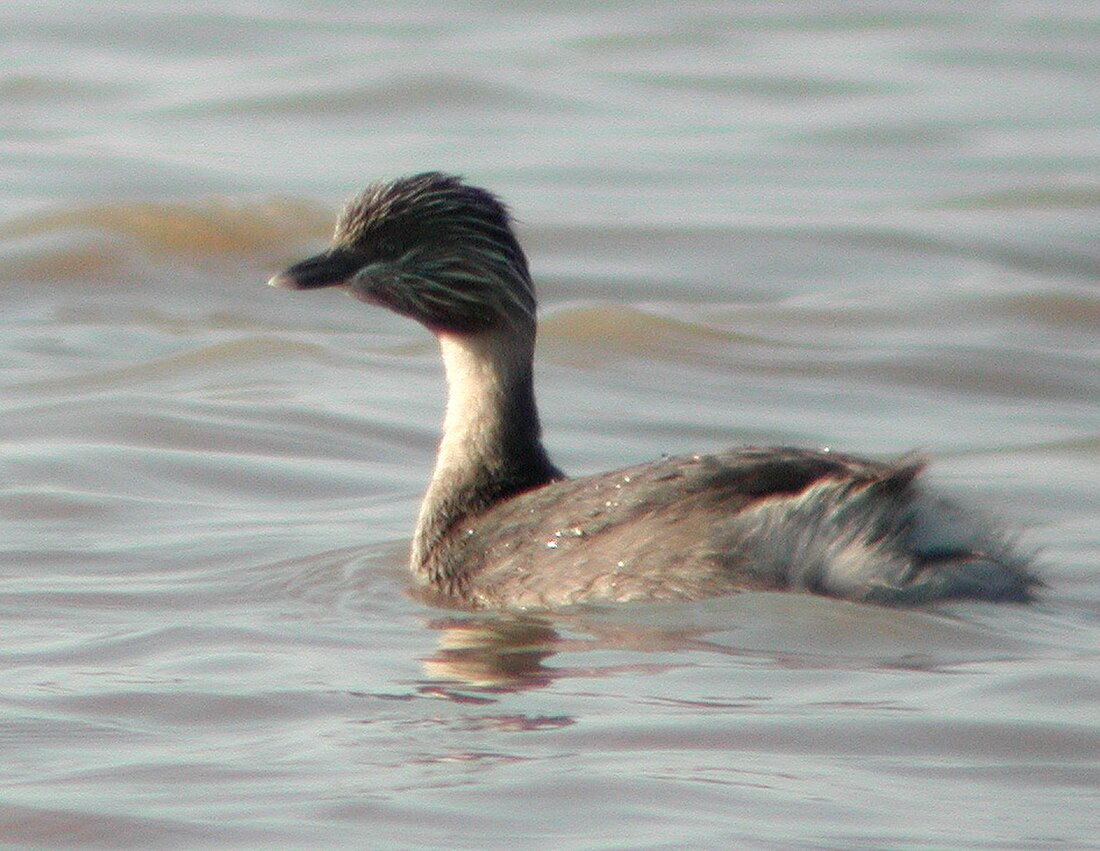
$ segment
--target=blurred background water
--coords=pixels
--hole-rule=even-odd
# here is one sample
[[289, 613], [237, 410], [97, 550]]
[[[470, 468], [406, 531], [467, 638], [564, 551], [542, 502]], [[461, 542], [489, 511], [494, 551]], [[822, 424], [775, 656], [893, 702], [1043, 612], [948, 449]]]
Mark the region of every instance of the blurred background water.
[[[1086, 0], [517, 3], [386, 4], [46, 0], [0, 6], [0, 624], [0, 844], [25, 847], [1015, 847], [1088, 847], [1100, 828], [1100, 287], [1100, 6]], [[901, 612], [792, 594], [746, 594], [696, 605], [598, 609], [527, 620], [436, 611], [406, 596], [405, 550], [440, 424], [444, 387], [433, 340], [419, 327], [331, 292], [293, 295], [264, 288], [268, 275], [323, 245], [340, 204], [369, 180], [427, 169], [456, 171], [502, 195], [516, 214], [543, 302], [537, 378], [549, 449], [567, 471], [592, 472], [660, 455], [747, 443], [799, 443], [888, 456], [918, 449], [935, 458], [929, 477], [941, 488], [1004, 518], [1040, 556], [1048, 586], [1035, 606], [955, 605]]]

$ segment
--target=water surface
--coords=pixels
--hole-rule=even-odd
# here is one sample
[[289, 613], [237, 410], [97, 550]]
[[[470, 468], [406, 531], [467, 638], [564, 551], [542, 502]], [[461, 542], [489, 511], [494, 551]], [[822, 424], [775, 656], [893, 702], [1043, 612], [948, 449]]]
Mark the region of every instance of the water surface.
[[[105, 7], [60, 0], [0, 9], [0, 282], [0, 844], [55, 847], [1089, 847], [1100, 813], [1100, 289], [1100, 13], [1091, 2], [959, 4], [882, 2], [390, 5], [119, 2]], [[420, 327], [329, 292], [283, 293], [261, 286], [270, 273], [324, 245], [338, 206], [370, 179], [431, 168], [458, 171], [502, 194], [515, 212], [539, 288], [543, 316], [537, 373], [548, 444], [558, 464], [578, 475], [667, 454], [747, 443], [794, 443], [888, 456], [925, 451], [936, 486], [1005, 520], [1039, 556], [1048, 586], [1035, 606], [954, 605], [902, 612], [793, 594], [745, 594], [695, 605], [600, 608], [525, 620], [433, 609], [405, 594], [407, 541], [434, 450], [444, 393], [435, 344]]]

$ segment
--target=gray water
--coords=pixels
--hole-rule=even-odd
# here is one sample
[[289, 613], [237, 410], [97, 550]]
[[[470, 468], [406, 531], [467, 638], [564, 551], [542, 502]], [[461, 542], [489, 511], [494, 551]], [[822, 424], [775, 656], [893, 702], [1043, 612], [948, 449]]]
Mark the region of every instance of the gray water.
[[[60, 1], [0, 6], [0, 845], [19, 847], [1094, 848], [1100, 817], [1100, 7], [1092, 2], [488, 3], [368, 4]], [[608, 607], [527, 620], [436, 610], [407, 596], [407, 541], [437, 440], [444, 390], [434, 342], [421, 327], [330, 292], [284, 293], [262, 286], [268, 275], [324, 245], [339, 204], [370, 180], [428, 168], [459, 172], [501, 194], [516, 213], [543, 304], [537, 379], [548, 447], [568, 472], [594, 472], [660, 455], [755, 442], [828, 446], [882, 457], [923, 451], [935, 486], [1004, 520], [1039, 557], [1047, 586], [1035, 605], [955, 604], [900, 612], [795, 594], [748, 593], [696, 605]]]

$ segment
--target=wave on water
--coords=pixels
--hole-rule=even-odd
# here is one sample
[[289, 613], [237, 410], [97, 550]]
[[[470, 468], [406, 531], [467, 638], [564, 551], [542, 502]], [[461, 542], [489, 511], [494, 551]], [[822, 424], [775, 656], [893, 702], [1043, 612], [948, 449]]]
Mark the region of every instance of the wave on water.
[[351, 85], [332, 84], [319, 89], [314, 85], [296, 90], [233, 98], [222, 97], [207, 103], [188, 103], [185, 111], [197, 113], [270, 116], [285, 120], [290, 116], [331, 119], [334, 115], [367, 117], [380, 115], [390, 122], [395, 114], [418, 114], [425, 109], [464, 114], [480, 111], [510, 112], [527, 115], [543, 113], [553, 114], [577, 107], [577, 97], [567, 98], [509, 82], [485, 80], [451, 74], [421, 74], [396, 79], [388, 78]]
[[683, 362], [705, 362], [712, 358], [714, 346], [725, 344], [773, 345], [765, 337], [735, 332], [700, 319], [673, 316], [656, 308], [644, 308], [627, 304], [601, 303], [574, 303], [548, 312], [541, 324], [540, 338], [547, 354], [556, 361], [581, 366], [596, 363], [606, 366], [609, 358], [662, 355]]
[[248, 202], [214, 198], [189, 202], [128, 201], [80, 206], [35, 214], [0, 224], [0, 276], [9, 281], [25, 283], [92, 280], [120, 282], [164, 277], [162, 272], [143, 275], [138, 272], [142, 263], [156, 267], [157, 262], [204, 264], [221, 260], [239, 263], [243, 257], [274, 268], [298, 255], [295, 245], [307, 246], [328, 236], [331, 226], [332, 210], [297, 199], [273, 198]]

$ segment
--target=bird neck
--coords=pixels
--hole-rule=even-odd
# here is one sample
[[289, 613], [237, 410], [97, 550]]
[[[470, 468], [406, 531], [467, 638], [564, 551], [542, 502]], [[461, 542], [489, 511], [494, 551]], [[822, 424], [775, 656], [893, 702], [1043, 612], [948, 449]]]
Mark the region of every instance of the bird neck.
[[433, 475], [421, 509], [412, 554], [412, 567], [435, 584], [450, 582], [436, 550], [448, 535], [457, 532], [457, 526], [505, 498], [562, 477], [550, 460], [541, 442], [541, 432], [533, 388], [533, 360], [535, 336], [533, 327], [528, 331], [511, 328], [474, 334], [438, 334], [447, 377], [448, 396], [444, 426]]

